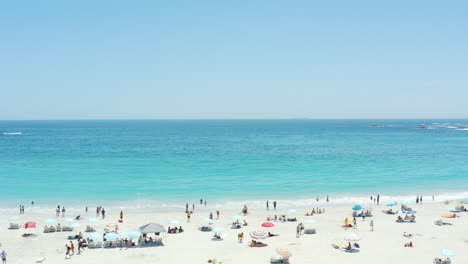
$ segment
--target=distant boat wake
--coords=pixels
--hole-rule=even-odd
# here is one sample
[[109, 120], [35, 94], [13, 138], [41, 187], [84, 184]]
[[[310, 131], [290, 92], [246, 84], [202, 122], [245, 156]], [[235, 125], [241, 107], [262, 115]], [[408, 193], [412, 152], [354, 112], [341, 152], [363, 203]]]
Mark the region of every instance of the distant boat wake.
[[22, 135], [22, 132], [4, 132], [3, 135]]

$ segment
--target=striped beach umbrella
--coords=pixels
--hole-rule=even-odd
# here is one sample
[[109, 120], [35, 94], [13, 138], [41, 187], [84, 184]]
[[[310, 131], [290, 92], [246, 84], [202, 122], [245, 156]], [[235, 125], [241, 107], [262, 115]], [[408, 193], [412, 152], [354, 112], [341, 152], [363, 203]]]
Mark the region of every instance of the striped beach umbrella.
[[262, 229], [258, 229], [256, 230], [251, 232], [250, 235], [252, 239], [266, 239], [268, 237], [268, 233], [264, 230]]
[[277, 255], [278, 253], [281, 257], [285, 258], [288, 258], [292, 256], [292, 253], [288, 250], [284, 248], [276, 248], [276, 249]]

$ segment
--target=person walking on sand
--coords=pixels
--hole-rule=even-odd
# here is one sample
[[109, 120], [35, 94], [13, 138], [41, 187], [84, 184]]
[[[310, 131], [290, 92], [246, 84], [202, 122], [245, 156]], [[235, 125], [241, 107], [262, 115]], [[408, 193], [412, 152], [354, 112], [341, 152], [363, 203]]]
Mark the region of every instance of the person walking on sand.
[[201, 197], [200, 202], [201, 206], [203, 203], [203, 199]]
[[212, 221], [213, 220], [213, 216], [212, 212], [210, 212], [209, 217]]
[[74, 245], [72, 241], [70, 241], [71, 254], [74, 255], [74, 251], [75, 249]]
[[192, 211], [195, 211], [195, 204], [193, 202], [192, 207]]
[[416, 201], [417, 204], [419, 204], [419, 196], [417, 196]]
[[220, 212], [218, 208], [216, 211], [217, 219], [219, 219]]
[[6, 262], [7, 258], [7, 254], [4, 249], [0, 254], [2, 261], [3, 264], [4, 264], [8, 263]]
[[422, 205], [423, 200], [421, 195], [420, 198], [420, 202]]
[[266, 209], [268, 212], [269, 208], [269, 202], [267, 199], [266, 204]]
[[66, 216], [65, 215], [66, 210], [64, 209], [66, 208], [62, 207], [62, 217]]
[[207, 205], [207, 201], [205, 199], [204, 204], [205, 208]]
[[357, 227], [357, 221], [355, 217], [353, 219], [353, 228], [356, 229]]
[[277, 202], [275, 201], [273, 202], [274, 210], [276, 210]]
[[66, 252], [65, 259], [70, 259], [71, 257], [71, 247], [67, 244], [65, 245], [66, 249]]
[[380, 194], [378, 194], [377, 197], [377, 205], [379, 205], [380, 199]]
[[120, 220], [123, 220], [123, 217], [124, 215], [122, 210], [120, 213]]
[[103, 208], [101, 209], [102, 219], [106, 218], [105, 217], [105, 209]]
[[189, 206], [187, 201], [186, 206], [186, 214], [188, 212], [188, 208]]
[[86, 205], [85, 209], [85, 213], [88, 213], [88, 207]]
[[191, 213], [192, 212], [187, 211], [187, 223], [190, 223]]
[[301, 228], [299, 224], [298, 224], [296, 228], [296, 238], [299, 238], [301, 230]]
[[370, 223], [371, 230], [373, 233], [374, 229], [374, 223], [372, 219]]

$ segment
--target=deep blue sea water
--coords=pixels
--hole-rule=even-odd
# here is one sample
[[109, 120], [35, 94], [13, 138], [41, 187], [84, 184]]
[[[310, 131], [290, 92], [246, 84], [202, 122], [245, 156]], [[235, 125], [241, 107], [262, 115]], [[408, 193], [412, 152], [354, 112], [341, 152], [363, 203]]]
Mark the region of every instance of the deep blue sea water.
[[[16, 205], [33, 199], [36, 203], [51, 204], [70, 202], [122, 202], [141, 201], [178, 202], [193, 201], [202, 197], [212, 201], [282, 199], [310, 199], [328, 194], [335, 197], [366, 196], [377, 193], [398, 196], [424, 194], [460, 193], [468, 191], [468, 132], [453, 128], [468, 124], [468, 120], [298, 120], [194, 120], [84, 121], [0, 121], [0, 199], [2, 205]], [[421, 122], [429, 125], [431, 129], [417, 129]], [[371, 127], [372, 124], [385, 124], [387, 127]], [[17, 132], [22, 134], [3, 134]]]

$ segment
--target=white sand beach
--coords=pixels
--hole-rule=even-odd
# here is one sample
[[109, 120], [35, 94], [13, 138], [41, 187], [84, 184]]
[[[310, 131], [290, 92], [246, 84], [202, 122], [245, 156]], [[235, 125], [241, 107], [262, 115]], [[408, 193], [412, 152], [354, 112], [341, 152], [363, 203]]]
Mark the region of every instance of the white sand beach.
[[[150, 222], [160, 223], [167, 228], [168, 221], [178, 219], [186, 232], [175, 234], [166, 234], [162, 246], [148, 247], [132, 247], [128, 249], [110, 248], [86, 249], [80, 254], [75, 253], [70, 259], [65, 259], [65, 244], [70, 243], [66, 236], [78, 234], [81, 230], [85, 239], [90, 233], [83, 232], [88, 224], [86, 219], [96, 217], [95, 212], [83, 213], [84, 219], [77, 222], [83, 225], [72, 232], [43, 233], [46, 218], [56, 218], [52, 211], [50, 215], [26, 214], [21, 216], [15, 223], [22, 224], [28, 221], [35, 221], [39, 225], [36, 229], [7, 230], [11, 215], [1, 215], [0, 228], [1, 247], [8, 255], [8, 263], [35, 263], [37, 258], [41, 256], [45, 257], [44, 263], [205, 263], [214, 258], [223, 263], [269, 263], [271, 257], [277, 256], [275, 248], [287, 248], [292, 254], [290, 263], [432, 263], [435, 257], [444, 257], [438, 254], [444, 248], [455, 252], [456, 256], [451, 257], [452, 263], [468, 263], [468, 213], [464, 212], [459, 213], [460, 217], [452, 219], [443, 219], [453, 225], [436, 226], [433, 221], [442, 219], [441, 214], [447, 212], [446, 208], [450, 206], [443, 203], [428, 203], [420, 205], [410, 205], [416, 212], [416, 223], [395, 223], [397, 215], [387, 215], [381, 211], [390, 208], [382, 204], [379, 206], [373, 205], [373, 216], [365, 219], [357, 218], [357, 228], [344, 229], [342, 220], [352, 214], [351, 206], [327, 206], [325, 213], [312, 216], [303, 215], [312, 208], [295, 208], [298, 212], [294, 214], [287, 213], [288, 209], [279, 207], [277, 211], [251, 210], [244, 218], [250, 225], [239, 229], [231, 229], [232, 216], [239, 215], [239, 211], [224, 211], [220, 208], [220, 219], [215, 221], [211, 226], [224, 228], [223, 241], [212, 241], [213, 233], [198, 231], [199, 227], [207, 223], [202, 222], [212, 211], [216, 218], [216, 207], [203, 207], [196, 210], [192, 216], [190, 223], [186, 223], [186, 215], [182, 212], [172, 212], [124, 213], [124, 222], [118, 224], [119, 212], [115, 211], [107, 213], [106, 219], [91, 224], [98, 232], [102, 232], [107, 224], [117, 224], [120, 232], [138, 231], [139, 227]], [[268, 246], [260, 248], [249, 247], [251, 231], [258, 229], [268, 216], [280, 215], [284, 213], [289, 217], [296, 217], [299, 222], [273, 222], [275, 226], [267, 230], [280, 236], [267, 238], [263, 240]], [[332, 244], [343, 246], [348, 243], [344, 238], [348, 233], [356, 233], [361, 239], [357, 242], [361, 245], [358, 253], [347, 253], [342, 250], [333, 248]], [[303, 223], [306, 228], [311, 227], [316, 228], [317, 234], [304, 234], [296, 238], [297, 223], [312, 219], [317, 222], [312, 224]], [[238, 243], [237, 236], [242, 231], [245, 235], [243, 243]], [[27, 232], [38, 236], [26, 238], [20, 236]], [[374, 220], [375, 232], [371, 231], [370, 220]], [[408, 242], [413, 242], [414, 248], [403, 247]], [[403, 237], [404, 232], [413, 234], [412, 238]], [[57, 220], [63, 225], [67, 224], [61, 216]], [[78, 243], [74, 240], [75, 248]]]

